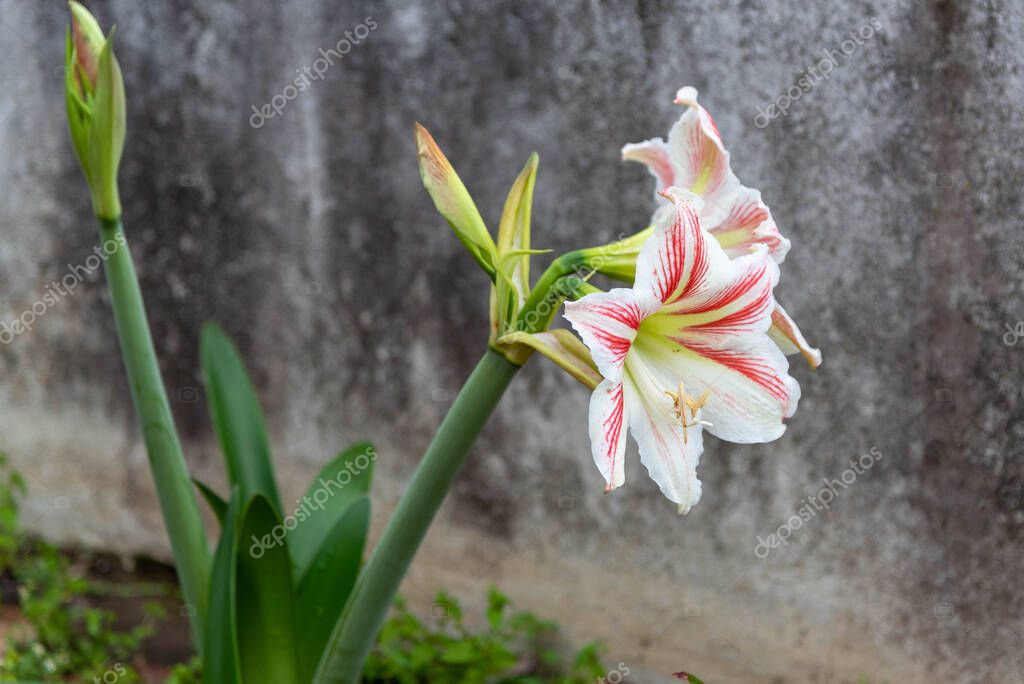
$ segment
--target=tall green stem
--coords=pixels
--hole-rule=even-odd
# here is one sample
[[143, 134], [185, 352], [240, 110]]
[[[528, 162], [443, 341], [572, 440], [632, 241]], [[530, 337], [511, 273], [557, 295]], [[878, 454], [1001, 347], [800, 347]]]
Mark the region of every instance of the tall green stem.
[[403, 578], [434, 517], [446, 496], [468, 452], [519, 368], [493, 350], [487, 351], [461, 390], [429, 446], [351, 594], [342, 617], [331, 636], [314, 680], [315, 684], [351, 684], [356, 682]]
[[163, 383], [131, 255], [120, 220], [100, 219], [100, 233], [106, 258], [105, 267], [125, 366], [138, 419], [142, 426], [143, 436], [163, 515], [168, 531], [183, 595], [190, 618], [193, 642], [201, 651], [203, 622], [206, 614], [207, 589], [211, 558], [204, 528]]

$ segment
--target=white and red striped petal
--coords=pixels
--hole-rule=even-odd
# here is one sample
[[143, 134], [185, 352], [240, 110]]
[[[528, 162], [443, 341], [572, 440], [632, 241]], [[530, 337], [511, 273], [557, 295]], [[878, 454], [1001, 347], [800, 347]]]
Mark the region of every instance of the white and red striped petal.
[[788, 355], [801, 353], [812, 368], [816, 368], [822, 364], [822, 356], [820, 351], [810, 345], [804, 337], [796, 323], [777, 302], [772, 315], [772, 325], [768, 332], [769, 336], [779, 347], [784, 354]]
[[654, 233], [641, 249], [638, 258], [634, 285], [635, 289], [667, 305], [691, 298], [716, 287], [722, 274], [728, 270], [728, 256], [701, 226], [699, 217], [700, 199], [683, 189], [672, 187], [661, 194], [672, 203], [658, 211], [655, 217]]
[[659, 137], [640, 143], [631, 143], [624, 146], [621, 152], [623, 160], [644, 163], [657, 181], [657, 193], [677, 184], [675, 181], [676, 175], [675, 167], [665, 142]]
[[677, 97], [677, 103], [687, 104], [688, 108], [670, 131], [667, 145], [675, 171], [675, 185], [688, 189], [706, 201], [704, 210], [709, 217], [724, 216], [728, 211], [728, 201], [741, 185], [730, 168], [729, 155], [724, 146], [716, 125], [709, 114], [696, 103], [696, 89], [684, 88]]
[[630, 417], [630, 430], [639, 447], [640, 457], [650, 476], [658, 485], [663, 495], [677, 504], [679, 513], [686, 514], [701, 498], [701, 484], [697, 477], [696, 471], [703, 448], [701, 426], [684, 427], [673, 412], [671, 400], [661, 391], [651, 369], [646, 366], [642, 356], [634, 355], [629, 360], [626, 383], [627, 399], [631, 406]]
[[770, 326], [775, 305], [773, 290], [779, 279], [779, 267], [766, 256], [766, 252], [762, 246], [758, 252], [732, 260], [728, 263], [729, 277], [716, 289], [709, 289], [690, 298], [664, 307], [649, 321], [648, 328], [651, 332], [660, 332], [682, 345], [692, 344], [742, 350], [763, 336]]
[[586, 296], [575, 302], [565, 302], [565, 316], [590, 350], [594, 361], [603, 377], [618, 383], [621, 379], [624, 360], [635, 338], [641, 322], [657, 308], [657, 303], [641, 295], [632, 289], [618, 288], [605, 293], [597, 293]]
[[669, 389], [682, 380], [693, 395], [709, 392], [701, 416], [711, 423], [706, 429], [719, 438], [738, 443], [756, 443], [773, 441], [785, 432], [784, 419], [794, 414], [800, 394], [799, 384], [788, 373], [788, 361], [775, 344], [765, 336], [742, 350], [690, 343], [686, 345], [650, 344], [648, 338], [634, 351], [642, 356], [660, 385]]
[[624, 459], [629, 413], [624, 391], [623, 382], [614, 382], [605, 379], [592, 393], [589, 411], [589, 434], [591, 441], [593, 459], [606, 482], [606, 492], [616, 488], [624, 483]]
[[761, 199], [761, 195], [759, 191], [741, 185], [731, 200], [728, 211], [720, 221], [713, 224], [706, 220], [702, 225], [713, 235], [729, 256], [734, 258], [750, 253], [759, 245], [764, 245], [777, 263], [782, 263], [790, 247], [790, 241], [781, 235], [766, 204]]

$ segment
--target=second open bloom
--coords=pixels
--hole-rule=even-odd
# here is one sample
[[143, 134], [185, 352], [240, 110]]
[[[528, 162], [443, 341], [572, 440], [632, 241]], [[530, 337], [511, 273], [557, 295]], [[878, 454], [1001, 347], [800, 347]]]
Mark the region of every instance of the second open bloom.
[[[659, 138], [626, 145], [622, 150], [623, 159], [645, 164], [657, 180], [659, 192], [672, 186], [685, 188], [702, 198], [703, 203], [699, 211], [701, 224], [717, 241], [730, 257], [742, 256], [763, 246], [777, 263], [782, 263], [790, 247], [790, 241], [782, 236], [759, 191], [743, 185], [732, 170], [729, 153], [726, 149], [717, 126], [708, 111], [698, 103], [696, 89], [684, 86], [676, 95], [675, 102], [688, 107], [671, 129], [667, 142]], [[812, 367], [820, 366], [822, 359], [820, 351], [809, 344], [794, 321], [777, 303], [772, 316], [773, 324], [769, 334], [786, 354], [802, 353]]]
[[731, 259], [721, 244], [701, 226], [701, 199], [686, 190], [670, 186], [662, 195], [671, 202], [656, 213], [654, 232], [639, 254], [634, 286], [593, 294], [566, 304], [566, 316], [590, 350], [603, 378], [591, 397], [589, 429], [594, 459], [611, 490], [624, 483], [624, 457], [627, 429], [638, 443], [641, 460], [664, 494], [685, 514], [700, 498], [702, 488], [695, 472], [703, 447], [703, 428], [722, 439], [745, 443], [772, 441], [785, 431], [784, 419], [794, 414], [800, 392], [798, 383], [789, 375], [786, 357], [768, 336], [775, 304], [773, 293], [780, 272], [766, 245], [753, 245], [748, 253]]

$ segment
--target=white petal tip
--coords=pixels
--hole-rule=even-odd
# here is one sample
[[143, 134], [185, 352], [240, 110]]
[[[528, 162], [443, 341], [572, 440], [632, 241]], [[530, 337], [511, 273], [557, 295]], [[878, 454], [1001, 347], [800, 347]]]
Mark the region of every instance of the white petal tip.
[[671, 186], [662, 191], [658, 191], [657, 194], [672, 203], [685, 203], [693, 206], [694, 210], [699, 213], [704, 205], [703, 199], [689, 190], [676, 186]]
[[691, 107], [698, 107], [698, 91], [693, 86], [686, 86], [677, 91], [674, 102], [676, 104], [684, 104]]

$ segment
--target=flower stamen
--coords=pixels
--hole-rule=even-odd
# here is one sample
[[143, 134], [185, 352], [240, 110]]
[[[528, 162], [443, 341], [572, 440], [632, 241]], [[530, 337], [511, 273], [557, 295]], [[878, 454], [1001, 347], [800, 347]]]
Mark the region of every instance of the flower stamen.
[[[687, 430], [698, 425], [712, 426], [712, 423], [697, 419], [698, 413], [705, 405], [710, 395], [710, 389], [706, 389], [699, 397], [695, 398], [686, 394], [684, 383], [680, 380], [678, 387], [678, 392], [664, 391], [673, 401], [673, 409], [676, 416], [683, 428], [683, 440], [684, 444], [688, 442]], [[689, 410], [689, 417], [685, 414]]]

